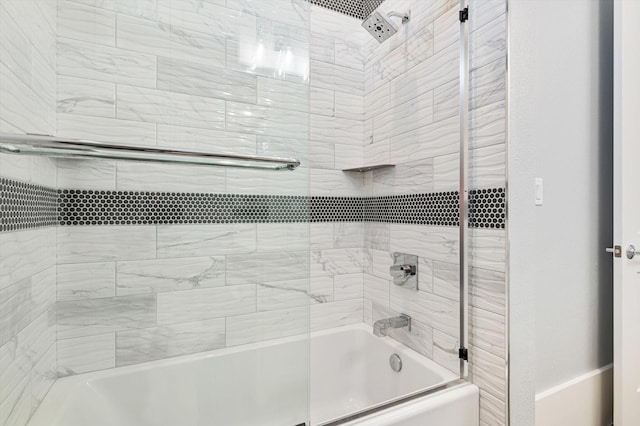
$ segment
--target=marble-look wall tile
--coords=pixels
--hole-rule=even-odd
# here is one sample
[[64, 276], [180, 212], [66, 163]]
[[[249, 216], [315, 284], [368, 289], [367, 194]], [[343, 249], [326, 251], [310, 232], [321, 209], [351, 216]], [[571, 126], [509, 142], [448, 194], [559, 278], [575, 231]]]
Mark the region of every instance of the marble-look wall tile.
[[375, 304], [379, 305], [386, 308], [389, 308], [391, 304], [390, 300], [391, 288], [391, 284], [389, 278], [380, 278], [372, 275], [364, 274], [364, 298], [370, 300]]
[[56, 237], [54, 228], [47, 228], [36, 230], [28, 230], [16, 232], [10, 232], [0, 233], [0, 252], [2, 255], [0, 258], [0, 289], [5, 288], [11, 285], [29, 278], [35, 273], [42, 271], [49, 268], [55, 264], [55, 245]]
[[506, 243], [505, 230], [481, 229], [472, 229], [469, 231], [470, 249], [470, 265], [477, 268], [505, 272], [506, 264]]
[[137, 121], [120, 120], [107, 118], [83, 116], [79, 115], [58, 113], [58, 135], [61, 137], [83, 139], [120, 145], [156, 145], [156, 125], [153, 123], [148, 123]]
[[172, 292], [158, 293], [157, 320], [159, 325], [198, 321], [218, 318], [249, 313], [256, 311], [256, 286], [252, 284], [214, 288], [209, 288]]
[[57, 303], [57, 331], [58, 339], [65, 339], [109, 333], [126, 330], [156, 326], [156, 295], [134, 295], [132, 296], [66, 301]]
[[272, 171], [241, 169], [234, 168], [226, 170], [227, 178], [227, 193], [252, 194], [289, 195], [302, 195], [309, 194], [310, 170], [306, 168], [299, 168], [291, 172], [285, 171], [276, 172]]
[[116, 160], [71, 159], [61, 158], [56, 160], [57, 166], [57, 183], [59, 188], [94, 190], [104, 190], [111, 191], [116, 190]]
[[334, 277], [325, 276], [323, 277], [314, 277], [309, 279], [309, 283], [311, 295], [311, 299], [313, 303], [328, 303], [332, 302], [338, 299], [335, 297], [334, 282]]
[[502, 425], [506, 424], [506, 415], [507, 411], [505, 402], [494, 396], [488, 392], [481, 390], [480, 393], [480, 414], [481, 420], [480, 425], [483, 426]]
[[502, 143], [506, 143], [506, 111], [504, 101], [499, 103], [491, 104], [471, 111], [470, 116], [470, 147], [477, 148], [485, 146], [489, 146]]
[[241, 102], [256, 103], [256, 77], [248, 74], [198, 63], [193, 63], [172, 58], [158, 57], [158, 75], [157, 88], [162, 90], [207, 97]]
[[217, 257], [192, 257], [176, 259], [168, 259], [141, 261], [122, 261], [117, 263], [116, 288], [118, 296], [147, 293], [153, 293], [225, 286], [225, 259], [222, 255]]
[[309, 277], [309, 251], [281, 251], [283, 252], [263, 253], [254, 253], [238, 255], [232, 255], [226, 256], [226, 285], [240, 285], [245, 284], [304, 279]]
[[506, 355], [505, 316], [473, 307], [472, 306], [469, 311], [470, 333], [470, 343], [476, 348], [480, 348], [498, 357], [504, 359]]
[[364, 260], [363, 250], [360, 248], [356, 249], [332, 249], [316, 251], [311, 252], [311, 277], [324, 276], [331, 276], [347, 274], [359, 273], [363, 272]]
[[505, 102], [506, 98], [506, 58], [499, 58], [499, 59], [479, 68], [476, 69], [470, 73], [470, 109], [474, 110], [478, 108], [498, 102]]
[[444, 332], [450, 335], [458, 335], [460, 326], [459, 319], [459, 303], [427, 292], [417, 291], [412, 301], [410, 315], [419, 321], [436, 329]]
[[442, 85], [434, 89], [434, 121], [437, 121], [449, 118], [460, 114], [460, 89], [459, 80], [457, 77], [456, 79]]
[[154, 123], [180, 125], [190, 127], [196, 127], [216, 129], [223, 129], [225, 120], [225, 102], [221, 100], [197, 96], [131, 86], [119, 85], [117, 91], [117, 117], [122, 119]]
[[257, 311], [268, 311], [305, 306], [317, 303], [326, 303], [322, 297], [315, 297], [310, 288], [310, 282], [307, 277], [306, 279], [271, 282], [261, 283], [257, 285]]
[[94, 44], [70, 39], [58, 38], [57, 71], [59, 75], [78, 77], [108, 82], [128, 84], [147, 87], [155, 87], [156, 77], [156, 57], [144, 53]]
[[227, 102], [226, 129], [230, 131], [260, 135], [265, 135], [303, 140], [308, 139], [309, 123], [308, 114], [304, 112], [285, 110], [254, 105], [231, 102]]
[[311, 331], [321, 330], [353, 324], [362, 323], [364, 314], [363, 307], [363, 303], [362, 299], [347, 300], [330, 303], [312, 305], [310, 317], [311, 319]]
[[[342, 153], [336, 154], [336, 145], [315, 141], [309, 141], [309, 153], [308, 166], [311, 168], [334, 169], [340, 168], [343, 165], [339, 163], [336, 166], [336, 161], [338, 158], [342, 159]], [[351, 153], [352, 151], [356, 156], [362, 150], [357, 147], [348, 146]], [[341, 145], [342, 149], [347, 146]]]
[[335, 99], [335, 92], [332, 90], [314, 87], [310, 87], [309, 101], [310, 103], [310, 113], [315, 114], [329, 116], [334, 116], [336, 112]]
[[12, 390], [6, 399], [0, 403], [0, 425], [26, 425], [32, 413], [32, 398], [30, 384], [30, 378], [27, 374]]
[[60, 227], [56, 228], [57, 238], [57, 258], [59, 264], [74, 263], [83, 263], [106, 262], [120, 260], [154, 259], [156, 255], [156, 232], [155, 227], [145, 226], [97, 226], [95, 227]]
[[411, 72], [400, 75], [398, 78], [391, 80], [390, 92], [393, 98], [394, 105], [398, 105], [443, 85], [449, 82], [459, 74], [459, 49], [453, 45], [448, 48], [444, 49], [425, 60], [411, 70]]
[[366, 222], [364, 225], [364, 247], [368, 249], [383, 250], [389, 251], [390, 247], [390, 224], [384, 223]]
[[365, 273], [375, 276], [382, 279], [390, 279], [389, 269], [393, 264], [392, 254], [388, 250], [378, 250], [367, 248], [364, 252], [364, 265], [363, 269]]
[[413, 254], [421, 258], [436, 260], [447, 262], [458, 259], [459, 247], [459, 240], [458, 229], [445, 227], [409, 225], [392, 224], [390, 228], [391, 230], [391, 251]]
[[328, 223], [309, 223], [310, 237], [310, 250], [316, 250], [329, 249], [334, 248], [334, 225], [333, 221]]
[[324, 62], [315, 61], [311, 61], [310, 85], [313, 87], [321, 88], [363, 96], [364, 94], [364, 76], [362, 71]]
[[117, 45], [121, 48], [159, 56], [169, 57], [207, 64], [223, 68], [225, 64], [225, 43], [223, 38], [197, 32], [182, 29], [178, 29], [164, 23], [136, 18], [119, 14], [117, 20]]
[[37, 409], [57, 379], [57, 346], [54, 342], [49, 348], [47, 352], [42, 357], [34, 367], [31, 374], [32, 413]]
[[31, 62], [34, 55], [34, 48], [26, 34], [24, 34], [5, 8], [0, 8], [0, 25], [3, 30], [0, 36], [0, 52], [2, 55], [2, 61], [25, 85], [31, 85], [32, 70], [32, 66]]
[[506, 182], [506, 144], [499, 144], [471, 150], [469, 160], [471, 164], [469, 172], [469, 180], [474, 188], [489, 188], [504, 187]]
[[361, 273], [354, 274], [334, 275], [333, 282], [334, 296], [336, 301], [363, 298], [364, 296], [364, 282], [365, 276]]
[[340, 92], [335, 92], [335, 113], [336, 117], [346, 119], [364, 121], [364, 97], [360, 95], [356, 95]]
[[433, 293], [446, 298], [456, 301], [460, 300], [460, 268], [459, 263], [437, 262], [433, 262]]
[[32, 307], [31, 302], [31, 279], [27, 279], [0, 290], [0, 312], [2, 312], [2, 316], [0, 316], [0, 346], [3, 345], [30, 323]]
[[310, 90], [309, 85], [262, 77], [258, 77], [257, 84], [257, 104], [269, 107], [305, 112], [309, 112], [309, 96]]
[[53, 266], [45, 270], [35, 274], [31, 278], [31, 300], [32, 304], [31, 309], [31, 318], [33, 319], [48, 312], [54, 308], [56, 301], [56, 266]]
[[348, 145], [362, 146], [364, 128], [362, 121], [343, 119], [318, 115], [311, 115], [310, 124], [310, 139], [327, 143], [334, 143]]
[[459, 13], [460, 7], [456, 5], [434, 21], [434, 47], [435, 51], [439, 51], [452, 45], [459, 43], [460, 29]]
[[117, 171], [116, 186], [118, 191], [179, 192], [224, 193], [226, 186], [226, 177], [224, 169], [205, 166], [190, 165], [126, 161], [118, 161], [116, 167]]
[[360, 248], [363, 246], [364, 230], [364, 223], [354, 222], [336, 222], [334, 228], [334, 248]]
[[111, 118], [115, 118], [115, 84], [113, 83], [90, 80], [73, 77], [59, 76], [57, 82], [57, 111], [61, 113], [67, 113], [96, 116]]
[[243, 134], [218, 130], [187, 127], [157, 124], [157, 142], [158, 146], [211, 151], [221, 153], [250, 154], [256, 154], [256, 135]]
[[361, 173], [346, 173], [339, 170], [334, 170], [312, 169], [310, 177], [311, 186], [310, 190], [312, 195], [319, 196], [359, 196], [364, 188], [364, 181]]
[[57, 36], [67, 38], [110, 46], [115, 46], [116, 40], [116, 17], [114, 12], [94, 7], [90, 7], [71, 1], [59, 1], [58, 5], [57, 28]]
[[470, 58], [470, 69], [473, 70], [490, 63], [502, 57], [506, 57], [506, 14], [502, 14], [489, 23], [473, 31], [469, 36], [470, 50], [473, 53]]
[[395, 167], [394, 184], [393, 183], [394, 192], [399, 195], [423, 193], [428, 193], [433, 192], [434, 182], [434, 168], [433, 159], [427, 159], [399, 164]]
[[471, 268], [470, 277], [470, 302], [472, 306], [501, 315], [505, 315], [506, 295], [506, 280], [505, 273], [475, 268]]
[[0, 81], [3, 87], [3, 95], [0, 99], [0, 116], [15, 127], [19, 129], [21, 133], [31, 133], [50, 134], [55, 133], [56, 124], [55, 121], [55, 108], [53, 104], [49, 104], [44, 100], [30, 87], [23, 82], [4, 64], [0, 62]]
[[458, 352], [459, 347], [460, 347], [458, 338], [444, 333], [434, 328], [433, 333], [433, 360], [440, 365], [448, 369], [456, 374], [460, 372], [460, 362]]
[[477, 384], [481, 389], [491, 394], [502, 402], [506, 401], [505, 391], [506, 389], [506, 379], [505, 375], [506, 369], [504, 360], [481, 349], [475, 347], [471, 349], [471, 354], [473, 361], [470, 365], [470, 373], [473, 383]]
[[116, 366], [115, 359], [115, 333], [108, 333], [76, 338], [58, 340], [57, 345], [58, 373], [58, 377], [62, 377], [72, 375], [93, 371], [113, 368]]
[[169, 258], [203, 256], [211, 256], [242, 253], [250, 253], [256, 250], [256, 224], [233, 224], [231, 225], [163, 225], [157, 227], [157, 258]]
[[257, 30], [257, 17], [247, 11], [225, 8], [225, 0], [217, 0], [202, 2], [194, 2], [190, 0], [173, 0], [169, 2], [161, 0], [158, 4], [158, 20], [177, 27], [221, 37], [237, 38], [246, 34], [255, 34]]
[[121, 332], [116, 333], [116, 343], [115, 354], [117, 366], [122, 366], [200, 352], [208, 351], [225, 347], [225, 319], [212, 319], [203, 321], [171, 325]]
[[157, 19], [158, 15], [157, 11], [158, 7], [158, 0], [138, 0], [134, 1], [126, 0], [73, 0], [73, 1], [87, 5], [121, 13], [129, 15], [143, 17], [149, 19]]
[[348, 40], [337, 37], [335, 40], [335, 64], [358, 70], [364, 70], [365, 62], [365, 58], [361, 43], [357, 42], [352, 42]]
[[458, 153], [455, 154], [445, 155], [434, 158], [434, 191], [439, 192], [454, 191], [460, 188], [460, 157]]
[[62, 301], [77, 300], [108, 297], [112, 297], [116, 295], [115, 286], [116, 267], [114, 262], [104, 262], [100, 263], [61, 264], [57, 266], [57, 300]]
[[279, 252], [296, 251], [303, 251], [308, 249], [309, 245], [309, 223], [261, 223], [256, 225], [257, 229], [257, 250], [260, 252], [281, 251]]
[[260, 312], [242, 315], [228, 317], [226, 321], [226, 344], [228, 347], [251, 343], [255, 342], [308, 333], [309, 329], [309, 307], [298, 307], [289, 309], [273, 311]]
[[[335, 169], [347, 169], [360, 166], [364, 164], [364, 150], [362, 146], [337, 144], [334, 147], [335, 160], [334, 165]], [[331, 146], [331, 145], [324, 143], [321, 144], [324, 145]]]
[[456, 153], [459, 151], [459, 134], [460, 128], [458, 115], [454, 117], [434, 123], [400, 135], [390, 138], [390, 148], [397, 163], [408, 162], [414, 160], [430, 158], [441, 155]]

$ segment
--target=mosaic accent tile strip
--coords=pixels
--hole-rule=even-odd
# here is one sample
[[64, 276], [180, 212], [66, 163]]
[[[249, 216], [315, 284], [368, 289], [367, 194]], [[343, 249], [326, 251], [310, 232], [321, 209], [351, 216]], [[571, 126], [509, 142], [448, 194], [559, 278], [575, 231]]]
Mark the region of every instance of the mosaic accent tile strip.
[[[65, 226], [88, 225], [198, 224], [237, 223], [335, 222], [354, 222], [363, 221], [445, 226], [459, 226], [458, 192], [451, 192], [359, 198], [355, 197], [325, 197], [218, 194], [137, 192], [122, 191], [59, 190], [59, 224]], [[506, 213], [505, 191], [501, 188], [475, 190], [470, 192], [470, 226], [476, 228], [504, 228]]]
[[[315, 222], [376, 222], [447, 226], [459, 226], [458, 191], [447, 192], [371, 197], [325, 197], [192, 193], [173, 193], [122, 191], [58, 190], [4, 178], [0, 178], [0, 232], [56, 226], [188, 224], [260, 223]], [[469, 204], [470, 227], [504, 229], [506, 220], [506, 193], [504, 188], [489, 188], [470, 191]]]
[[39, 228], [41, 227], [54, 226], [58, 224], [57, 217], [57, 190], [41, 186], [17, 181], [5, 178], [0, 178], [0, 232]]
[[310, 0], [312, 4], [313, 4], [338, 12], [358, 19], [363, 20], [382, 3], [385, 0]]

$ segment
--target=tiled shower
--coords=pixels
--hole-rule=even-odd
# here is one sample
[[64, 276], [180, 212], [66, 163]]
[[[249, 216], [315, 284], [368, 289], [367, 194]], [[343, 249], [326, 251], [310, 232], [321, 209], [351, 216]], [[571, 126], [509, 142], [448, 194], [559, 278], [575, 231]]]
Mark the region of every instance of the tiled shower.
[[[303, 164], [293, 172], [102, 159], [56, 159], [0, 154], [0, 425], [25, 425], [58, 378], [332, 329], [406, 313], [412, 316], [412, 330], [390, 330], [389, 336], [457, 374], [460, 369], [459, 169], [460, 165], [460, 2], [447, 0], [393, 0], [357, 3], [331, 1], [273, 0], [0, 0], [0, 133], [48, 135], [106, 143], [296, 158]], [[469, 380], [480, 388], [480, 424], [494, 425], [507, 423], [506, 254], [506, 1], [475, 1], [469, 5], [469, 265], [468, 314]], [[381, 45], [359, 26], [375, 6], [383, 12], [411, 10], [411, 21]], [[395, 252], [419, 255], [419, 292], [394, 285], [389, 272]], [[366, 171], [342, 171], [371, 165], [385, 166]]]

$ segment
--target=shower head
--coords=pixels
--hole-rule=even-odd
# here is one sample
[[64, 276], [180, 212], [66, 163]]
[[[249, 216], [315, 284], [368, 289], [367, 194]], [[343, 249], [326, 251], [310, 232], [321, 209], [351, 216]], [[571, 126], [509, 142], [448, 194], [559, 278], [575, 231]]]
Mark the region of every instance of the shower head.
[[397, 28], [390, 22], [379, 12], [375, 11], [364, 20], [362, 27], [366, 29], [379, 43], [383, 43], [386, 40], [392, 36], [397, 33]]
[[[392, 36], [397, 33], [398, 29], [378, 11], [372, 13], [365, 19], [362, 25], [380, 44]], [[388, 13], [388, 17], [401, 17], [403, 25], [409, 22], [411, 12], [410, 10], [406, 13], [400, 13], [393, 11]]]

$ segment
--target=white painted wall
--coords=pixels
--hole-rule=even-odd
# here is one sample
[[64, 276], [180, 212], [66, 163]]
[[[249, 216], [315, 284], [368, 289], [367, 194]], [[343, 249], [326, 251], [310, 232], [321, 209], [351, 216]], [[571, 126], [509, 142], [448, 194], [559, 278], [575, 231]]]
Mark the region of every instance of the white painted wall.
[[[612, 359], [612, 262], [603, 249], [612, 242], [612, 3], [580, 0], [510, 0], [510, 226], [511, 372], [512, 424], [532, 424], [530, 393], [543, 391], [608, 364]], [[534, 207], [534, 177], [544, 177], [544, 207]]]

